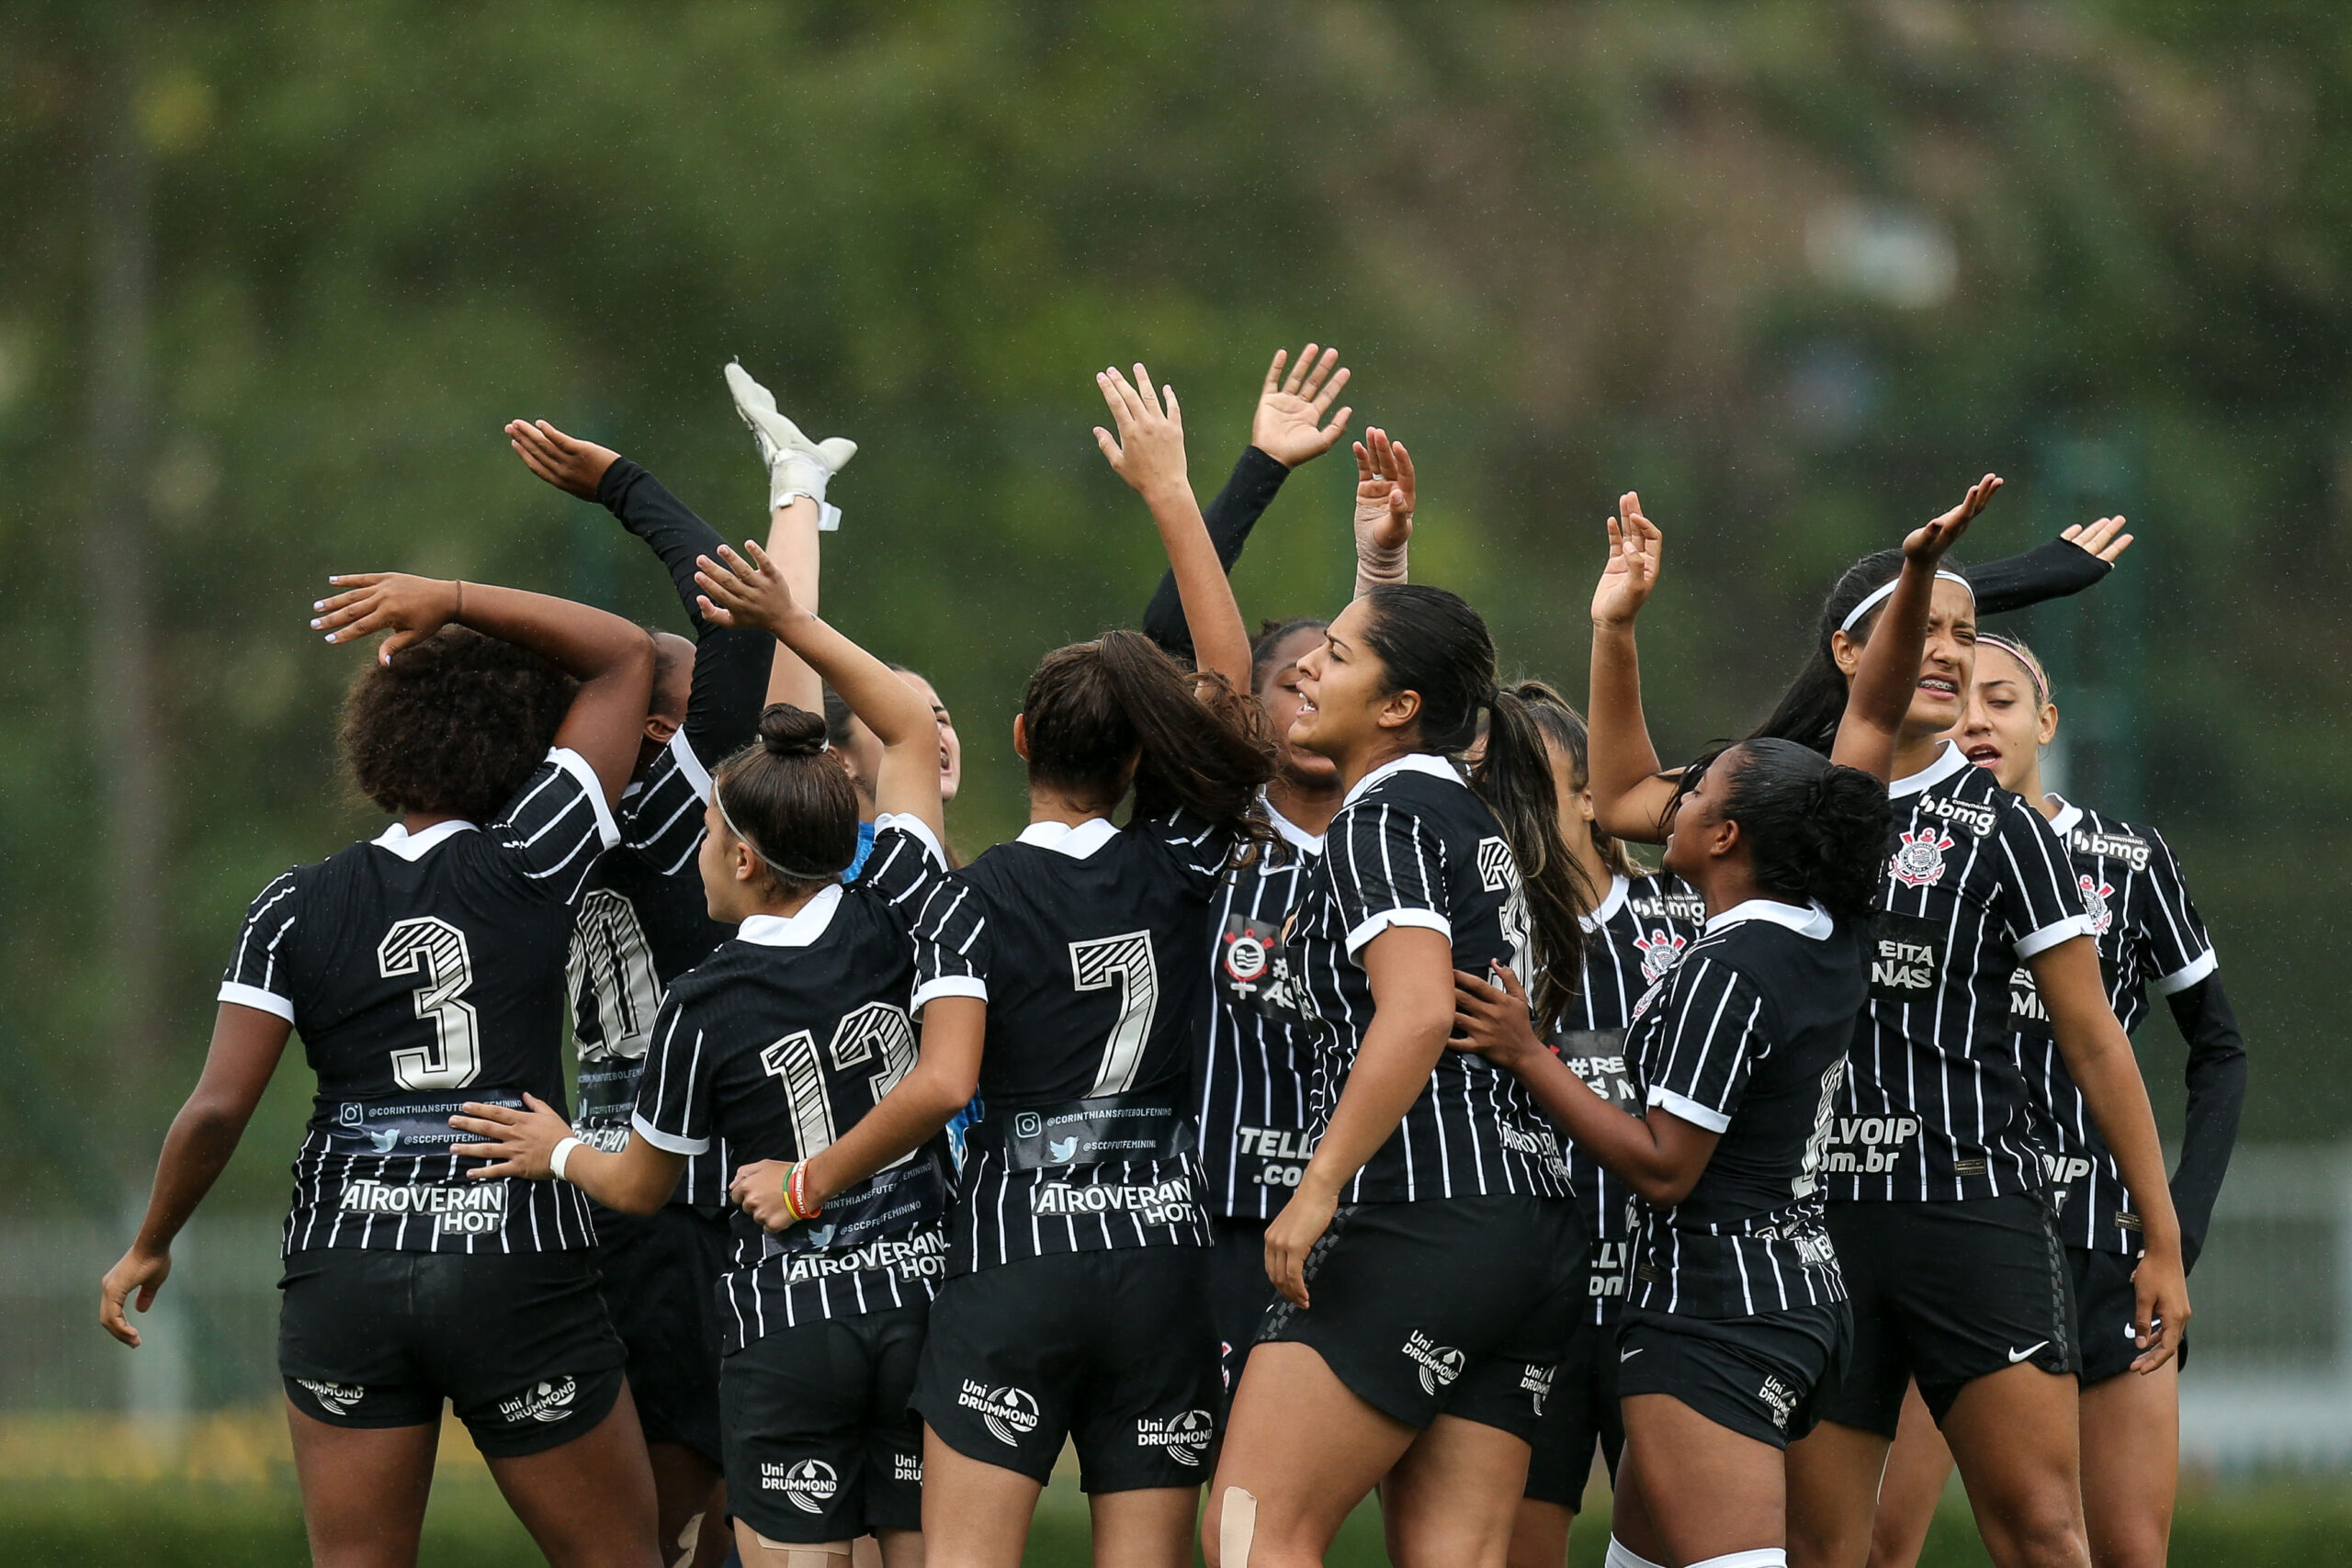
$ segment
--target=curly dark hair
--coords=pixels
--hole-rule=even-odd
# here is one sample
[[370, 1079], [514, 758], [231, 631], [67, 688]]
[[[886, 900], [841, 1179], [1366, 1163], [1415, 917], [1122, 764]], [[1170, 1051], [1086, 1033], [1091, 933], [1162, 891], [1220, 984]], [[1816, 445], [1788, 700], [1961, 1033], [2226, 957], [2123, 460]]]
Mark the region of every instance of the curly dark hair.
[[577, 682], [537, 652], [456, 625], [397, 653], [389, 663], [372, 661], [353, 683], [345, 705], [339, 742], [358, 791], [388, 813], [451, 814], [479, 822], [491, 820], [505, 807], [545, 758], [577, 689]]

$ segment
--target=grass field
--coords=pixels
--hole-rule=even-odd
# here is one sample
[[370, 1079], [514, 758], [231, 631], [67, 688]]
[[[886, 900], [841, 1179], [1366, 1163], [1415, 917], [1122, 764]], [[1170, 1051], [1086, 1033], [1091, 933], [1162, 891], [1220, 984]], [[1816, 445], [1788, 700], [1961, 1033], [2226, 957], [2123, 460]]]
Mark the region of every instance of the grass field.
[[[68, 1418], [0, 1421], [0, 1562], [7, 1568], [85, 1568], [94, 1563], [138, 1563], [142, 1568], [298, 1568], [309, 1560], [281, 1424], [259, 1414], [208, 1417], [165, 1451], [150, 1436], [120, 1422]], [[2176, 1529], [2172, 1562], [2180, 1568], [2352, 1568], [2352, 1477], [2337, 1484], [2308, 1480], [2188, 1489]], [[420, 1559], [425, 1568], [479, 1568], [539, 1561], [533, 1544], [504, 1506], [460, 1427], [448, 1424]], [[1062, 1474], [1041, 1503], [1027, 1562], [1036, 1568], [1086, 1568], [1090, 1559], [1086, 1508], [1072, 1474]], [[1963, 1506], [1955, 1501], [1939, 1518], [1922, 1568], [1972, 1568], [1987, 1562]], [[1385, 1563], [1377, 1511], [1367, 1504], [1350, 1522], [1328, 1560], [1336, 1568]], [[1579, 1522], [1570, 1568], [1599, 1568], [1606, 1544], [1605, 1508]]]

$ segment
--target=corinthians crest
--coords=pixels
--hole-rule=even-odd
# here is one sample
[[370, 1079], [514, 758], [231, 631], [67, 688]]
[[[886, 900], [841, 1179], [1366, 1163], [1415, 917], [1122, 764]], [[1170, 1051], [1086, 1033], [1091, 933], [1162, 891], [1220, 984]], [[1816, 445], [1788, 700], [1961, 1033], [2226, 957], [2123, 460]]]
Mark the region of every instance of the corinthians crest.
[[1945, 870], [1944, 853], [1953, 847], [1953, 840], [1938, 827], [1931, 825], [1919, 830], [1901, 832], [1899, 846], [1891, 859], [1891, 872], [1896, 881], [1913, 887], [1931, 886], [1940, 881]]
[[1661, 929], [1654, 929], [1645, 936], [1636, 936], [1634, 944], [1641, 955], [1640, 967], [1645, 982], [1654, 984], [1675, 965], [1688, 940]]
[[2078, 884], [2094, 934], [2103, 936], [2109, 932], [2112, 925], [2113, 912], [2109, 902], [2117, 891], [2111, 886], [2089, 874], [2078, 876]]

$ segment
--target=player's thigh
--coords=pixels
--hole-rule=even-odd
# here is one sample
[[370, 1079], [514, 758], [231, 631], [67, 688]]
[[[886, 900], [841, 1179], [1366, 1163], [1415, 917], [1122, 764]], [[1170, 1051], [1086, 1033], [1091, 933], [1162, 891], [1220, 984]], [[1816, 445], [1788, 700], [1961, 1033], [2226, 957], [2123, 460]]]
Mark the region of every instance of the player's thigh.
[[1962, 1389], [1940, 1423], [1967, 1490], [1982, 1539], [1996, 1568], [2032, 1568], [2088, 1562], [2082, 1539], [2078, 1450], [2078, 1395], [2075, 1378], [2022, 1364], [1978, 1378]]
[[1889, 1454], [1879, 1493], [1871, 1536], [1870, 1568], [1916, 1568], [1953, 1463], [1951, 1451], [1915, 1385], [1906, 1392], [1896, 1437]]
[[1697, 1562], [1732, 1552], [1771, 1549], [1785, 1544], [1785, 1467], [1782, 1450], [1759, 1438], [1732, 1429], [1670, 1394], [1639, 1393], [1625, 1398], [1626, 1454], [1622, 1467], [1634, 1475], [1666, 1562]]
[[1563, 1505], [1522, 1496], [1517, 1506], [1511, 1527], [1510, 1541], [1507, 1559], [1508, 1568], [1565, 1568], [1566, 1551], [1577, 1512]]
[[586, 1431], [557, 1446], [513, 1456], [485, 1456], [493, 1478], [552, 1568], [664, 1568], [657, 1528], [652, 1478], [633, 1403], [624, 1383], [605, 1416]]
[[2178, 1472], [2178, 1375], [2176, 1362], [2169, 1362], [2151, 1374], [2124, 1373], [2083, 1390], [2080, 1395], [2080, 1454], [2081, 1485], [2090, 1554], [2096, 1568], [2160, 1568], [2166, 1557]]
[[924, 1568], [1019, 1568], [1042, 1483], [1025, 1473], [967, 1456], [927, 1427], [925, 1437], [922, 1495]]
[[411, 1568], [415, 1562], [439, 1438], [438, 1411], [430, 1423], [373, 1427], [334, 1426], [305, 1413], [288, 1402], [288, 1416], [308, 1539], [313, 1561], [323, 1568]]
[[1218, 1564], [1227, 1531], [1224, 1517], [1234, 1492], [1249, 1495], [1250, 1568], [1318, 1562], [1347, 1516], [1403, 1456], [1418, 1434], [1415, 1428], [1379, 1411], [1344, 1385], [1315, 1350], [1301, 1343], [1261, 1343], [1252, 1351], [1236, 1395], [1203, 1526], [1203, 1545], [1211, 1565]]
[[1501, 1568], [1508, 1555], [1518, 1501], [1523, 1494], [1529, 1446], [1521, 1438], [1499, 1427], [1442, 1415], [1416, 1438], [1392, 1471], [1383, 1488], [1384, 1520], [1391, 1559], [1400, 1568], [1450, 1568], [1455, 1564]]
[[1869, 1555], [1873, 1512], [1891, 1438], [1880, 1432], [1833, 1419], [1823, 1419], [1809, 1434], [1790, 1445], [1784, 1456], [1787, 1494], [1787, 1550], [1791, 1568], [1864, 1568]]
[[1198, 1485], [1170, 1488], [1147, 1488], [1098, 1493], [1089, 1496], [1093, 1547], [1091, 1558], [1098, 1568], [1190, 1568], [1199, 1499]]

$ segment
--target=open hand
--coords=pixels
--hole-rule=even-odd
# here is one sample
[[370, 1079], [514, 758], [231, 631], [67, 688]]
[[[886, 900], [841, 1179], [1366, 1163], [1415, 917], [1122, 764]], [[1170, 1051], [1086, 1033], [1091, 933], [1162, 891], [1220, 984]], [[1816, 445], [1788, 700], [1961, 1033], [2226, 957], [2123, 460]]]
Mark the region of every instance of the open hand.
[[1417, 496], [1416, 472], [1408, 452], [1401, 442], [1392, 442], [1384, 429], [1373, 427], [1353, 446], [1358, 470], [1354, 526], [1358, 541], [1386, 556], [1404, 548], [1410, 537]]
[[121, 1343], [135, 1348], [142, 1343], [141, 1334], [127, 1322], [125, 1303], [135, 1295], [137, 1311], [148, 1312], [173, 1267], [169, 1251], [151, 1255], [133, 1246], [102, 1279], [99, 1320], [102, 1326]]
[[1455, 971], [1456, 1013], [1454, 1035], [1447, 1042], [1450, 1047], [1484, 1055], [1497, 1066], [1510, 1072], [1531, 1053], [1545, 1050], [1534, 1032], [1532, 1010], [1524, 987], [1508, 965], [1498, 963], [1490, 966], [1495, 984], [1463, 971]]
[[1353, 411], [1344, 406], [1324, 424], [1323, 415], [1351, 378], [1351, 370], [1338, 367], [1338, 350], [1324, 349], [1318, 363], [1315, 343], [1306, 344], [1286, 378], [1283, 375], [1288, 350], [1278, 350], [1272, 357], [1252, 420], [1251, 444], [1290, 468], [1325, 454], [1343, 434]]
[[461, 1114], [448, 1118], [451, 1127], [484, 1139], [482, 1143], [451, 1145], [453, 1155], [497, 1162], [467, 1171], [469, 1178], [482, 1179], [511, 1177], [527, 1179], [548, 1179], [553, 1177], [551, 1156], [557, 1145], [573, 1132], [568, 1122], [552, 1107], [526, 1091], [524, 1111], [481, 1102], [466, 1102]]
[[756, 541], [746, 540], [744, 556], [722, 544], [718, 562], [707, 556], [697, 558], [696, 581], [703, 591], [697, 601], [705, 619], [718, 626], [760, 629], [778, 636], [801, 614], [781, 569]]
[[1935, 565], [1954, 545], [2005, 482], [1996, 475], [1988, 473], [1972, 486], [1960, 504], [1910, 534], [1904, 542], [1903, 552], [1907, 562]]
[[321, 614], [311, 621], [311, 628], [323, 632], [327, 643], [341, 645], [382, 630], [391, 633], [379, 649], [379, 661], [388, 665], [395, 653], [429, 637], [457, 618], [462, 604], [462, 589], [459, 583], [401, 573], [367, 573], [332, 576], [327, 581], [345, 591], [313, 604]]
[[1643, 513], [1637, 492], [1626, 491], [1621, 497], [1619, 515], [1608, 520], [1609, 558], [1594, 593], [1590, 613], [1596, 625], [1628, 625], [1634, 619], [1657, 585], [1662, 564], [1662, 534]]
[[615, 451], [565, 434], [545, 421], [529, 422], [515, 419], [503, 427], [514, 452], [536, 475], [559, 489], [585, 501], [596, 501], [602, 478], [618, 456]]
[[1134, 366], [1134, 383], [1114, 367], [1097, 374], [1098, 386], [1112, 413], [1117, 434], [1098, 425], [1093, 431], [1098, 446], [1116, 473], [1148, 502], [1187, 485], [1187, 467], [1180, 410], [1172, 386], [1153, 387], [1141, 362]]
[[2118, 515], [2100, 519], [2090, 525], [2074, 525], [2064, 530], [2061, 536], [2111, 566], [2133, 542], [2134, 536], [2122, 532], [2127, 519]]

